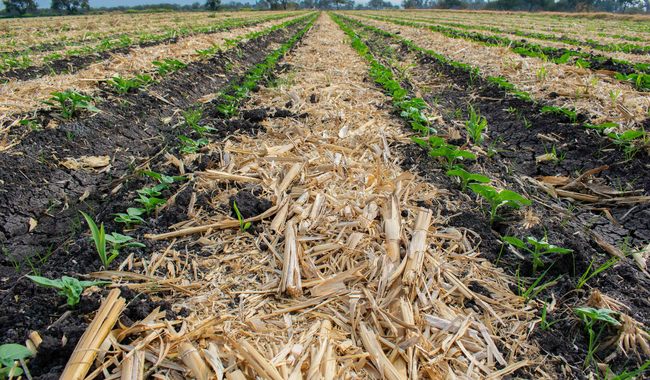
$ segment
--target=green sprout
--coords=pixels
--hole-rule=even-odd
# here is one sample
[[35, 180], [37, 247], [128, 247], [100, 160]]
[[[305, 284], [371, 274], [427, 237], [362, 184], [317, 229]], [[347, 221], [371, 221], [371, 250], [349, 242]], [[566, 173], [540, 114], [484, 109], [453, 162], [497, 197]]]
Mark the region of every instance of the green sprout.
[[146, 85], [154, 81], [151, 76], [146, 74], [140, 74], [133, 78], [129, 79], [123, 78], [119, 76], [115, 76], [107, 82], [120, 94], [126, 94], [132, 90], [137, 89]]
[[532, 205], [531, 201], [516, 192], [508, 190], [498, 190], [491, 186], [480, 184], [469, 184], [470, 189], [474, 192], [487, 200], [490, 206], [490, 222], [493, 223], [496, 219], [498, 215], [497, 213], [499, 208], [506, 206], [517, 209], [525, 205]]
[[170, 176], [152, 171], [142, 171], [142, 174], [147, 176], [157, 181], [161, 184], [166, 185], [158, 189], [163, 190], [167, 188], [170, 184], [188, 179], [183, 176]]
[[127, 228], [133, 225], [143, 223], [144, 219], [141, 217], [146, 211], [146, 209], [130, 207], [132, 208], [127, 208], [126, 213], [119, 213], [113, 214], [116, 216], [114, 222], [126, 224]]
[[[94, 242], [96, 249], [104, 268], [108, 268], [110, 264], [119, 254], [121, 249], [127, 247], [145, 247], [145, 245], [141, 243], [133, 241], [134, 238], [114, 232], [109, 235], [106, 234], [104, 225], [102, 222], [99, 228], [97, 226], [94, 220], [87, 214], [82, 211], [80, 211], [87, 223], [91, 231], [92, 239]], [[107, 242], [111, 244], [110, 250], [107, 250]]]
[[89, 96], [84, 95], [72, 90], [67, 90], [63, 92], [53, 92], [49, 100], [44, 102], [44, 103], [53, 107], [59, 110], [62, 117], [66, 119], [70, 119], [76, 114], [79, 109], [85, 109], [92, 112], [100, 112], [97, 108], [90, 103], [94, 100]]
[[240, 230], [243, 232], [247, 231], [251, 226], [251, 222], [244, 222], [244, 219], [238, 208], [236, 201], [233, 201], [233, 208], [235, 212], [240, 225]]
[[59, 279], [49, 279], [44, 277], [27, 275], [27, 277], [38, 285], [47, 288], [53, 288], [59, 290], [58, 294], [67, 298], [67, 304], [72, 307], [79, 303], [81, 294], [84, 288], [97, 285], [109, 284], [111, 282], [103, 281], [81, 281], [75, 278], [67, 276], [63, 276]]
[[135, 200], [142, 204], [147, 214], [149, 214], [156, 209], [156, 207], [163, 204], [167, 201], [159, 197], [161, 196], [161, 191], [168, 187], [164, 184], [160, 184], [153, 187], [141, 189], [137, 190], [138, 195], [138, 199]]
[[19, 378], [23, 373], [23, 369], [19, 366], [19, 362], [34, 355], [27, 347], [19, 344], [11, 343], [0, 345], [0, 379], [13, 378]]
[[466, 129], [469, 136], [474, 143], [480, 145], [483, 141], [483, 136], [482, 134], [485, 129], [487, 129], [487, 121], [485, 117], [481, 116], [475, 111], [474, 107], [470, 105], [468, 110], [469, 114], [469, 119], [465, 123]]
[[599, 340], [606, 327], [611, 326], [621, 326], [620, 322], [611, 315], [618, 314], [610, 309], [598, 309], [590, 307], [581, 307], [579, 308], [575, 308], [574, 311], [584, 324], [589, 337], [588, 350], [587, 356], [585, 360], [585, 366], [588, 366], [593, 359], [594, 354], [599, 346]]
[[542, 258], [544, 256], [552, 253], [563, 254], [567, 254], [573, 252], [573, 250], [556, 246], [549, 243], [548, 242], [546, 237], [540, 240], [531, 236], [527, 237], [525, 242], [513, 236], [504, 236], [501, 240], [515, 247], [526, 251], [532, 255], [533, 263], [533, 271], [536, 272], [537, 268], [544, 265]]
[[162, 77], [170, 73], [177, 71], [186, 67], [188, 65], [176, 59], [170, 59], [168, 58], [161, 61], [156, 60], [151, 63], [156, 67], [158, 72]]
[[202, 111], [199, 109], [192, 110], [188, 110], [183, 112], [182, 117], [183, 115], [185, 125], [189, 127], [195, 131], [200, 136], [201, 136], [210, 131], [214, 129], [208, 126], [204, 126], [198, 125], [202, 117]]
[[467, 171], [461, 168], [457, 168], [446, 171], [447, 176], [458, 177], [461, 181], [461, 190], [464, 191], [469, 183], [489, 183], [491, 180], [487, 177], [483, 175], [474, 173], [467, 172]]
[[181, 142], [180, 152], [186, 154], [194, 154], [198, 152], [198, 150], [204, 146], [208, 145], [209, 141], [205, 138], [201, 138], [196, 140], [182, 135], [178, 137]]
[[580, 277], [576, 286], [576, 289], [580, 289], [591, 279], [600, 273], [605, 271], [617, 263], [620, 259], [617, 257], [612, 257], [606, 261], [601, 265], [593, 269], [593, 266], [595, 262], [595, 259], [592, 260], [587, 268], [584, 273]]
[[567, 117], [572, 123], [573, 123], [577, 122], [577, 118], [578, 116], [576, 112], [572, 110], [566, 108], [554, 106], [543, 106], [540, 110], [542, 114], [549, 113]]

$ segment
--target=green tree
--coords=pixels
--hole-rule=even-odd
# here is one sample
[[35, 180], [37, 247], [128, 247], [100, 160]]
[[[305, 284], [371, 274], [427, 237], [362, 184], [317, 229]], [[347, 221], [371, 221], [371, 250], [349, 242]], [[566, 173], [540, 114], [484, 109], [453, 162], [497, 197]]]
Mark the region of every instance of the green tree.
[[11, 15], [24, 15], [25, 13], [32, 12], [36, 11], [37, 6], [34, 0], [3, 0], [6, 12]]
[[51, 9], [59, 12], [63, 12], [67, 14], [75, 14], [81, 11], [85, 11], [90, 9], [88, 0], [52, 0]]
[[205, 7], [209, 10], [215, 11], [219, 9], [221, 4], [221, 0], [207, 0], [205, 4]]

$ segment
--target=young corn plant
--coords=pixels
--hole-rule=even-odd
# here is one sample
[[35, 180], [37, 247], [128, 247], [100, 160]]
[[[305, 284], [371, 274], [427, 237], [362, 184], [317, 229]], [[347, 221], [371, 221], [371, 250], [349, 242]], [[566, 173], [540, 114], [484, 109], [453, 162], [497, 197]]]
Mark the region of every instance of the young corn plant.
[[464, 191], [470, 183], [489, 183], [491, 180], [487, 177], [483, 175], [474, 173], [467, 172], [467, 171], [461, 168], [457, 168], [446, 171], [446, 174], [451, 177], [458, 177], [461, 182], [461, 190]]
[[587, 358], [585, 360], [585, 367], [589, 366], [600, 344], [599, 343], [600, 337], [607, 327], [612, 326], [618, 327], [621, 326], [620, 322], [614, 317], [617, 313], [609, 309], [598, 309], [590, 307], [582, 307], [574, 309], [575, 314], [579, 317], [584, 324], [589, 337]]
[[[91, 236], [103, 266], [107, 269], [112, 262], [119, 255], [121, 248], [132, 247], [145, 247], [145, 245], [141, 243], [133, 241], [134, 239], [131, 237], [114, 232], [110, 234], [106, 234], [103, 222], [98, 228], [93, 219], [87, 214], [81, 211], [80, 211], [87, 223], [91, 231]], [[107, 241], [111, 246], [109, 250], [107, 246]]]
[[620, 260], [619, 258], [614, 256], [609, 259], [599, 266], [595, 268], [593, 266], [595, 262], [595, 259], [591, 261], [588, 267], [579, 279], [575, 289], [580, 289], [584, 287], [589, 280], [613, 266]]
[[33, 353], [25, 346], [13, 343], [0, 345], [0, 379], [15, 378], [19, 378], [24, 372], [20, 365], [20, 361], [33, 356]]
[[475, 144], [480, 145], [483, 141], [483, 133], [487, 128], [487, 121], [485, 117], [481, 116], [475, 111], [474, 107], [470, 105], [469, 110], [468, 108], [469, 118], [465, 124], [468, 135]]
[[69, 119], [76, 115], [79, 109], [84, 109], [93, 112], [100, 112], [92, 103], [93, 99], [89, 96], [84, 95], [72, 90], [67, 90], [63, 92], [53, 92], [49, 100], [44, 102], [46, 104], [59, 110], [61, 116], [66, 119]]
[[531, 236], [527, 237], [525, 242], [513, 236], [504, 236], [501, 240], [515, 247], [530, 253], [532, 257], [533, 267], [533, 272], [536, 272], [538, 267], [542, 267], [544, 265], [543, 256], [554, 253], [559, 254], [565, 254], [572, 253], [573, 250], [556, 246], [549, 243], [548, 242], [546, 237], [539, 239]]
[[67, 276], [63, 276], [59, 279], [50, 279], [38, 276], [26, 276], [31, 280], [41, 287], [52, 288], [59, 290], [58, 294], [67, 298], [67, 304], [72, 307], [79, 303], [81, 294], [85, 288], [92, 286], [108, 284], [111, 282], [103, 281], [81, 281], [75, 278]]
[[505, 206], [517, 209], [523, 206], [532, 205], [531, 201], [516, 192], [509, 190], [498, 190], [492, 186], [480, 184], [470, 184], [468, 185], [473, 192], [482, 197], [487, 201], [490, 207], [489, 216], [490, 214], [490, 222], [494, 223], [498, 216], [498, 210]]
[[244, 222], [244, 219], [239, 209], [238, 208], [236, 201], [233, 201], [233, 210], [234, 210], [240, 225], [240, 230], [243, 232], [247, 231], [251, 226], [251, 222]]

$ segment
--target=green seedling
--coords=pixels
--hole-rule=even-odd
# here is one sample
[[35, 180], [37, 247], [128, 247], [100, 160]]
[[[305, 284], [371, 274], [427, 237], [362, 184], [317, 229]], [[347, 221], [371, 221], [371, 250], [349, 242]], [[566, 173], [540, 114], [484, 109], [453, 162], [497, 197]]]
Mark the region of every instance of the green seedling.
[[462, 159], [466, 159], [473, 160], [477, 157], [471, 152], [460, 149], [458, 147], [446, 143], [441, 137], [433, 136], [428, 139], [430, 147], [428, 154], [432, 157], [442, 157], [446, 159], [449, 170], [454, 166], [455, 161]]
[[644, 129], [638, 130], [634, 130], [630, 129], [620, 134], [615, 132], [609, 133], [608, 135], [614, 142], [617, 146], [622, 147], [625, 156], [628, 161], [632, 159], [641, 148], [642, 145], [647, 143], [648, 139], [648, 136]]
[[233, 201], [233, 210], [234, 210], [240, 225], [240, 230], [243, 232], [247, 231], [251, 226], [251, 222], [244, 222], [244, 219], [238, 208], [236, 201]]
[[198, 150], [204, 146], [208, 145], [209, 141], [205, 138], [201, 138], [196, 140], [190, 138], [182, 135], [178, 137], [181, 142], [180, 152], [186, 154], [194, 154], [198, 152]]
[[624, 370], [621, 374], [616, 375], [608, 368], [605, 378], [609, 380], [632, 380], [644, 378], [640, 376], [644, 374], [650, 369], [650, 360], [646, 360], [640, 367], [635, 370], [631, 371]]
[[108, 83], [115, 88], [116, 91], [120, 94], [126, 94], [132, 90], [140, 88], [153, 82], [153, 78], [149, 75], [145, 74], [140, 74], [133, 78], [129, 79], [123, 78], [116, 76], [109, 80]]
[[[104, 268], [108, 268], [110, 264], [119, 254], [121, 249], [127, 247], [146, 247], [142, 244], [134, 241], [131, 237], [114, 232], [110, 234], [106, 234], [104, 225], [102, 222], [99, 228], [93, 219], [87, 214], [82, 211], [80, 211], [87, 223], [91, 231], [91, 235], [97, 251]], [[111, 244], [111, 248], [107, 250], [107, 242]]]
[[587, 356], [585, 360], [585, 367], [589, 365], [592, 360], [595, 353], [599, 346], [599, 339], [607, 326], [621, 326], [620, 322], [614, 317], [617, 313], [609, 309], [598, 309], [590, 307], [581, 307], [574, 309], [574, 311], [584, 324], [589, 337], [588, 350]]
[[[183, 181], [187, 179], [186, 177], [182, 176], [170, 176], [152, 171], [142, 171], [142, 174], [147, 176], [159, 182], [159, 184], [170, 185], [176, 182]], [[168, 187], [159, 188], [156, 190], [163, 190]]]
[[615, 74], [615, 78], [622, 81], [626, 81], [631, 83], [638, 89], [644, 91], [650, 91], [650, 74], [640, 73], [632, 73], [627, 75], [620, 73]]
[[23, 374], [23, 369], [19, 366], [19, 362], [34, 355], [26, 346], [13, 343], [0, 345], [0, 379], [17, 378]]
[[554, 253], [561, 254], [567, 254], [573, 252], [573, 250], [556, 246], [548, 243], [546, 236], [541, 241], [531, 236], [527, 237], [525, 242], [513, 236], [504, 236], [501, 240], [517, 248], [524, 250], [532, 255], [533, 267], [533, 271], [536, 272], [537, 268], [544, 265], [542, 258], [543, 256]]
[[540, 110], [542, 114], [549, 113], [564, 116], [566, 117], [573, 123], [577, 122], [577, 118], [578, 116], [576, 112], [572, 110], [566, 108], [554, 106], [543, 106]]
[[465, 123], [466, 129], [469, 136], [474, 143], [480, 145], [483, 141], [483, 131], [487, 129], [487, 121], [485, 117], [479, 115], [471, 105], [468, 110], [469, 114], [469, 119]]
[[612, 257], [606, 261], [601, 265], [593, 269], [593, 266], [595, 262], [595, 258], [591, 261], [588, 267], [579, 279], [575, 289], [580, 289], [590, 280], [594, 277], [601, 273], [605, 271], [617, 263], [620, 259], [617, 257]]
[[141, 216], [145, 214], [147, 210], [140, 208], [136, 208], [132, 207], [127, 209], [126, 213], [119, 213], [113, 214], [116, 216], [114, 220], [116, 222], [125, 224], [129, 229], [133, 225], [139, 224], [145, 222]]
[[76, 114], [79, 109], [84, 109], [93, 112], [100, 112], [97, 108], [90, 103], [94, 100], [89, 96], [84, 95], [72, 90], [67, 90], [63, 92], [53, 92], [51, 98], [44, 103], [59, 110], [62, 117], [66, 119], [70, 119]]
[[490, 222], [492, 223], [496, 220], [499, 208], [506, 206], [517, 209], [523, 206], [533, 204], [530, 200], [515, 192], [510, 190], [498, 190], [491, 186], [480, 184], [468, 184], [471, 190], [485, 199], [490, 204]]
[[152, 63], [157, 69], [159, 75], [164, 76], [170, 73], [177, 71], [186, 67], [188, 65], [176, 59], [170, 59], [168, 58], [161, 61], [153, 61]]
[[167, 185], [163, 184], [158, 185], [150, 188], [146, 188], [137, 190], [138, 196], [137, 202], [143, 205], [145, 212], [149, 214], [154, 211], [158, 206], [166, 203], [165, 199], [159, 198], [161, 195], [161, 191], [167, 188]]
[[207, 126], [203, 126], [199, 125], [199, 123], [202, 117], [202, 111], [199, 109], [193, 109], [195, 110], [190, 110], [183, 112], [183, 116], [185, 125], [195, 131], [199, 136], [203, 136], [207, 133], [215, 129]]
[[540, 324], [540, 328], [544, 331], [548, 331], [552, 326], [558, 322], [560, 322], [558, 320], [550, 322], [549, 323], [548, 316], [547, 303], [544, 302], [543, 305], [541, 312]]
[[541, 292], [557, 283], [557, 278], [553, 280], [542, 283], [543, 280], [550, 269], [550, 267], [536, 278], [531, 285], [527, 285], [525, 281], [521, 277], [520, 279], [519, 270], [516, 271], [516, 279], [518, 292], [521, 297], [527, 302], [536, 297]]
[[467, 171], [461, 168], [457, 168], [455, 169], [449, 170], [445, 173], [449, 176], [454, 177], [458, 177], [461, 182], [461, 190], [464, 191], [469, 183], [489, 183], [491, 180], [487, 177], [483, 175], [474, 173], [467, 172]]
[[40, 286], [57, 289], [59, 292], [58, 294], [67, 297], [67, 304], [72, 307], [79, 303], [81, 294], [84, 288], [99, 285], [108, 284], [111, 282], [103, 281], [81, 281], [72, 277], [64, 276], [59, 279], [50, 279], [38, 276], [26, 276]]

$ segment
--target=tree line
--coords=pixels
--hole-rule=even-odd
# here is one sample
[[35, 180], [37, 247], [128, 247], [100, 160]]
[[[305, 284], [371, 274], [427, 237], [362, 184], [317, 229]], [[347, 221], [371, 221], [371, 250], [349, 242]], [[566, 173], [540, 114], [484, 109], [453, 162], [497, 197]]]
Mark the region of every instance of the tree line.
[[[650, 0], [488, 0], [402, 0], [401, 7], [408, 9], [481, 9], [503, 10], [546, 11], [570, 11], [641, 12], [650, 12]], [[191, 5], [161, 4], [134, 6], [124, 6], [108, 8], [98, 8], [92, 10], [150, 10], [229, 10], [246, 8], [280, 10], [303, 9], [382, 9], [400, 8], [386, 0], [369, 0], [363, 3], [357, 3], [353, 0], [301, 0], [297, 1], [283, 0], [258, 0], [254, 5], [237, 2], [221, 4], [221, 0], [208, 0], [203, 3], [197, 2]], [[50, 10], [42, 10], [38, 8], [35, 0], [2, 0], [5, 7], [3, 13], [8, 16], [38, 15], [53, 14], [75, 14], [86, 13], [90, 11], [89, 0], [52, 0]]]

